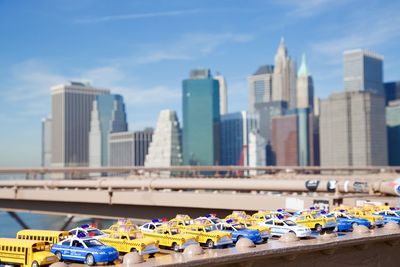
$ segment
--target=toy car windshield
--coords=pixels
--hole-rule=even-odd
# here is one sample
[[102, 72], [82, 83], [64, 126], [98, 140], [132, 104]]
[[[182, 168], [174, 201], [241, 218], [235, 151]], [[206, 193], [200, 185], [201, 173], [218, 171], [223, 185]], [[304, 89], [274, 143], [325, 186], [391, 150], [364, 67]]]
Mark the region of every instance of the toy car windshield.
[[216, 218], [212, 218], [214, 219], [209, 219], [214, 223], [218, 223], [220, 220]]
[[99, 241], [95, 239], [88, 239], [90, 240], [85, 240], [83, 241], [87, 247], [93, 247], [100, 246], [104, 246], [104, 244]]
[[171, 234], [174, 235], [179, 234], [179, 230], [177, 229], [170, 229]]
[[235, 224], [234, 227], [235, 229], [240, 230], [246, 229], [246, 226], [243, 224]]
[[208, 232], [218, 230], [216, 226], [214, 225], [209, 225], [211, 226], [206, 226], [205, 228], [206, 232]]

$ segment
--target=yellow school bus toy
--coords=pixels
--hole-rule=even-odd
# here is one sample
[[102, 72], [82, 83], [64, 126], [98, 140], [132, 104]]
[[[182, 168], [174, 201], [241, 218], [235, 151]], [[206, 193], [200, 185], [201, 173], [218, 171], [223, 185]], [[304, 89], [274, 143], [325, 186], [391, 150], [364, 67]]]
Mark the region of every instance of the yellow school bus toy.
[[17, 233], [16, 238], [19, 239], [32, 240], [49, 242], [50, 244], [54, 244], [62, 241], [70, 237], [70, 235], [68, 231], [64, 231], [42, 230], [37, 230], [25, 229], [27, 230], [22, 230]]
[[25, 240], [10, 238], [0, 238], [0, 263], [3, 264], [19, 265], [25, 267], [33, 267], [46, 266], [56, 262], [58, 262], [58, 258], [50, 252], [50, 245], [48, 242], [29, 240]]

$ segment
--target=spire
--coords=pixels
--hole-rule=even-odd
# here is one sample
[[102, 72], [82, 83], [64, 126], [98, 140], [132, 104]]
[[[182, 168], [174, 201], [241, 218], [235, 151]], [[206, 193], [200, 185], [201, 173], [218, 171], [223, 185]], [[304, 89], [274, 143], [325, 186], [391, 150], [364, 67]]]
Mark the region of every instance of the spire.
[[281, 37], [280, 43], [278, 49], [276, 56], [282, 57], [286, 57], [287, 55], [287, 50], [285, 44], [284, 37]]
[[298, 72], [298, 76], [304, 76], [308, 77], [309, 75], [307, 65], [305, 52], [304, 54], [303, 52], [302, 57], [301, 65]]

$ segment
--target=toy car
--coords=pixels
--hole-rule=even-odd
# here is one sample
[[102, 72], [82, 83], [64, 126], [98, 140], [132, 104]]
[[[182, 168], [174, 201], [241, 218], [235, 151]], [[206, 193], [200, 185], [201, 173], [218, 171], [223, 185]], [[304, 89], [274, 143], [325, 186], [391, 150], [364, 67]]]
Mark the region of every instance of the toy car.
[[115, 232], [121, 231], [121, 229], [124, 229], [124, 231], [131, 231], [135, 232], [139, 230], [138, 226], [136, 224], [135, 225], [131, 219], [118, 219], [117, 223], [116, 223], [112, 225], [107, 229], [101, 230], [103, 233], [108, 234]]
[[158, 252], [159, 252], [158, 241], [148, 238], [144, 238], [143, 234], [139, 232], [134, 233], [132, 232], [113, 232], [109, 236], [98, 239], [105, 244], [113, 247], [119, 251], [123, 253], [132, 252], [137, 252], [141, 255], [149, 254], [151, 256]]
[[246, 228], [251, 230], [255, 230], [259, 231], [260, 235], [263, 240], [264, 241], [268, 241], [268, 240], [270, 236], [270, 228], [264, 225], [259, 225], [257, 221], [254, 219], [251, 218], [247, 219], [239, 219], [235, 220], [235, 222], [243, 224]]
[[201, 222], [197, 222], [193, 224], [186, 226], [182, 228], [182, 232], [187, 234], [194, 235], [198, 237], [198, 241], [200, 244], [204, 244], [209, 248], [213, 248], [219, 246], [223, 246], [228, 245], [233, 243], [232, 238], [232, 234], [227, 232], [221, 231], [215, 225], [211, 224], [206, 221]]
[[258, 222], [264, 222], [269, 219], [274, 218], [284, 218], [284, 219], [288, 218], [292, 216], [292, 214], [288, 213], [281, 209], [276, 210], [278, 211], [262, 210], [260, 210], [256, 213], [251, 216], [254, 219]]
[[144, 237], [152, 239], [158, 242], [160, 246], [162, 246], [170, 248], [177, 252], [181, 251], [191, 244], [197, 244], [197, 236], [183, 233], [181, 233], [181, 229], [176, 227], [170, 227], [167, 225], [163, 225], [151, 232], [144, 231], [143, 233]]
[[143, 232], [152, 232], [158, 227], [162, 226], [163, 222], [166, 222], [166, 220], [155, 219], [150, 222], [146, 223], [139, 227], [139, 230]]
[[101, 262], [110, 263], [110, 264], [117, 260], [119, 256], [118, 252], [115, 248], [105, 245], [97, 239], [93, 238], [81, 238], [73, 237], [55, 244], [51, 248], [51, 252], [55, 254], [60, 260], [69, 260], [74, 261], [83, 262], [90, 266], [94, 265]]
[[228, 232], [232, 234], [232, 239], [235, 244], [239, 239], [244, 237], [249, 239], [255, 243], [259, 243], [263, 242], [263, 240], [261, 236], [259, 231], [255, 230], [251, 230], [247, 228], [244, 224], [236, 223], [233, 222], [233, 220], [228, 220], [225, 222], [221, 222], [216, 224], [216, 226], [218, 230]]
[[106, 237], [108, 235], [98, 229], [93, 225], [85, 224], [80, 227], [74, 228], [70, 230], [69, 231], [70, 234], [77, 237], [92, 237], [97, 239], [102, 237]]
[[275, 218], [271, 218], [264, 222], [266, 226], [270, 227], [271, 231], [271, 235], [276, 236], [282, 236], [282, 235], [290, 232], [294, 233], [297, 237], [307, 237], [311, 236], [312, 233], [310, 228], [300, 225], [299, 225], [293, 221], [287, 219], [283, 219], [283, 220]]
[[400, 211], [393, 208], [388, 210], [383, 210], [376, 212], [373, 213], [373, 215], [376, 215], [383, 216], [384, 220], [384, 223], [387, 223], [391, 221], [396, 223], [400, 224]]
[[171, 225], [176, 226], [182, 228], [183, 228], [193, 223], [193, 219], [188, 215], [182, 214], [177, 214], [176, 217], [170, 220]]
[[298, 224], [305, 226], [311, 229], [315, 229], [316, 231], [320, 232], [323, 230], [328, 230], [333, 231], [336, 227], [337, 226], [336, 219], [335, 217], [327, 217], [321, 216], [321, 215], [320, 211], [313, 211], [309, 212], [304, 212], [302, 213], [298, 216], [294, 216], [290, 219]]
[[337, 212], [332, 212], [328, 214], [327, 213], [327, 217], [335, 217], [336, 219], [337, 224], [337, 228], [336, 230], [341, 232], [344, 231], [352, 231], [355, 226], [358, 225], [363, 225], [369, 228], [371, 227], [371, 225], [369, 221], [365, 219], [356, 217], [349, 215], [344, 212], [336, 211]]
[[352, 209], [354, 210], [348, 213], [348, 214], [353, 216], [356, 217], [366, 219], [370, 222], [372, 226], [381, 227], [384, 225], [384, 217], [379, 215], [375, 215], [370, 212], [359, 209]]

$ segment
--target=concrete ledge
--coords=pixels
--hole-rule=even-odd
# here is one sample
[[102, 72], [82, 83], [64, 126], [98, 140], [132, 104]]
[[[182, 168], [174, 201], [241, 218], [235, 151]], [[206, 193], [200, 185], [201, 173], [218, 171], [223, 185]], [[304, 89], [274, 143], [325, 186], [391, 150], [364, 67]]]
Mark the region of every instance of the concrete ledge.
[[319, 239], [315, 238], [302, 240], [292, 243], [284, 243], [277, 240], [271, 240], [266, 244], [257, 245], [255, 248], [249, 248], [245, 250], [238, 250], [234, 248], [206, 250], [204, 255], [194, 255], [190, 259], [184, 258], [181, 254], [168, 255], [156, 258], [149, 259], [137, 266], [198, 266], [202, 265], [213, 266], [277, 266], [298, 267], [322, 266], [326, 267], [341, 266], [397, 266], [400, 261], [400, 230], [396, 231], [388, 231], [384, 229], [377, 229], [370, 233], [354, 235], [353, 233], [341, 234], [330, 239]]

